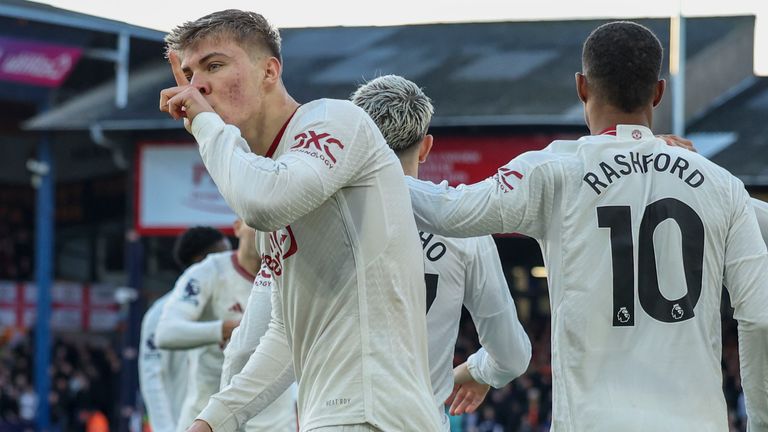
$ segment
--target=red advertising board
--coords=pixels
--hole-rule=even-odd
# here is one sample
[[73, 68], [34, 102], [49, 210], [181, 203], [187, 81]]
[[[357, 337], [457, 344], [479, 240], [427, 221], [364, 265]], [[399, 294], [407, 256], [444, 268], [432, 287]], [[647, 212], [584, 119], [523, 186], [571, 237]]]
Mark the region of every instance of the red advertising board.
[[12, 38], [0, 37], [0, 80], [16, 82], [45, 87], [59, 87], [74, 68], [81, 56], [83, 50], [77, 47], [30, 41]]
[[435, 135], [433, 147], [427, 160], [419, 169], [419, 175], [421, 179], [437, 182], [447, 180], [452, 185], [475, 183], [495, 174], [496, 170], [518, 155], [528, 151], [543, 149], [555, 139], [574, 139], [579, 136], [572, 134], [533, 134], [512, 136], [508, 135], [488, 136], [449, 136]]

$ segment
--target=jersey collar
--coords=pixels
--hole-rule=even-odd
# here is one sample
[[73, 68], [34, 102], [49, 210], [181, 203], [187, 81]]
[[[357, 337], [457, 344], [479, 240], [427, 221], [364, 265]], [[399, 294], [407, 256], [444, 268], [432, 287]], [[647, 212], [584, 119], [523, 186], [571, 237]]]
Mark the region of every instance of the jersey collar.
[[254, 282], [255, 276], [242, 266], [240, 264], [237, 258], [237, 251], [231, 253], [231, 260], [234, 267], [237, 272], [243, 277], [250, 282]]
[[617, 127], [618, 126], [614, 125], [603, 130], [599, 133], [596, 135], [611, 135], [616, 136], [616, 131]]
[[299, 105], [289, 117], [285, 122], [274, 139], [265, 156], [265, 157], [270, 158], [273, 156], [280, 142], [289, 123], [295, 114], [298, 109], [301, 105]]

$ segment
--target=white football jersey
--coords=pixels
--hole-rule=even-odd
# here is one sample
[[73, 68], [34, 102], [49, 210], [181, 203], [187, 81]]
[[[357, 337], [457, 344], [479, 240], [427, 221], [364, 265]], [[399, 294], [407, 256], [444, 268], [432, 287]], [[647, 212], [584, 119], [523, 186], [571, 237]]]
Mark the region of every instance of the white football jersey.
[[[236, 252], [227, 251], [209, 254], [204, 260], [191, 266], [180, 276], [163, 310], [156, 336], [156, 343], [161, 348], [187, 350], [189, 361], [188, 371], [189, 375], [187, 393], [177, 424], [177, 431], [184, 432], [205, 406], [212, 394], [218, 393], [223, 361], [222, 320], [241, 320], [255, 276], [248, 273], [237, 261]], [[277, 426], [289, 424], [294, 410], [289, 399], [284, 401], [283, 410], [270, 410], [283, 412], [284, 416], [270, 416], [261, 420], [275, 424], [274, 430], [280, 430]]]
[[[439, 421], [429, 379], [425, 310], [424, 267], [401, 165], [368, 115], [348, 101], [322, 99], [300, 106], [276, 139], [266, 158], [251, 153], [236, 127], [224, 124], [218, 115], [204, 112], [195, 117], [192, 126], [204, 163], [230, 207], [251, 226], [267, 234], [259, 234], [263, 258], [275, 277], [276, 290], [272, 314], [276, 315], [250, 362], [223, 392], [218, 394], [201, 416], [219, 431], [234, 430], [246, 413], [258, 412], [271, 395], [284, 391], [284, 381], [275, 381], [291, 363], [298, 386], [298, 416], [302, 431], [324, 426], [369, 423], [384, 430], [437, 431]], [[248, 387], [255, 400], [243, 405], [235, 402], [237, 389]]]
[[[240, 325], [234, 329], [231, 338], [224, 351], [224, 360], [222, 368], [220, 390], [229, 385], [234, 375], [241, 371], [259, 344], [261, 337], [265, 334], [269, 324], [271, 315], [271, 305], [272, 277], [267, 267], [262, 263], [261, 269], [256, 275]], [[246, 424], [245, 432], [290, 431], [296, 432], [297, 421], [295, 413], [295, 384], [292, 384], [287, 390], [258, 415], [250, 419]]]
[[[491, 236], [467, 238], [448, 238], [420, 231], [425, 265], [425, 281], [427, 293], [427, 324], [429, 340], [429, 356], [432, 386], [440, 408], [440, 414], [444, 417], [443, 403], [450, 394], [453, 387], [453, 360], [463, 304], [467, 308], [475, 324], [482, 347], [478, 352], [472, 354], [467, 361], [470, 373], [476, 381], [498, 388], [502, 387], [527, 370], [531, 355], [531, 343], [517, 317], [516, 309], [505, 278], [495, 243]], [[447, 426], [447, 417], [442, 422]]]
[[754, 210], [757, 217], [758, 224], [759, 226], [765, 243], [768, 244], [768, 203], [760, 200], [755, 199], [751, 199], [750, 203]]
[[163, 306], [170, 295], [170, 292], [157, 299], [145, 313], [142, 319], [138, 365], [140, 390], [147, 412], [150, 424], [154, 432], [175, 432], [177, 423], [186, 394], [188, 372], [187, 365], [187, 352], [181, 351], [160, 349], [156, 346], [155, 335]]
[[750, 426], [756, 430], [768, 424], [768, 278], [768, 255], [743, 184], [723, 169], [695, 153], [666, 145], [643, 126], [619, 125], [616, 135], [587, 136], [575, 141], [556, 141], [542, 151], [525, 153], [499, 169], [495, 176], [477, 184], [455, 188], [408, 179], [419, 227], [450, 236], [466, 236], [515, 231], [538, 239], [547, 266], [552, 316], [553, 431], [728, 431], [726, 406], [722, 390], [720, 305], [722, 285], [727, 286], [739, 325], [742, 382], [747, 399]]

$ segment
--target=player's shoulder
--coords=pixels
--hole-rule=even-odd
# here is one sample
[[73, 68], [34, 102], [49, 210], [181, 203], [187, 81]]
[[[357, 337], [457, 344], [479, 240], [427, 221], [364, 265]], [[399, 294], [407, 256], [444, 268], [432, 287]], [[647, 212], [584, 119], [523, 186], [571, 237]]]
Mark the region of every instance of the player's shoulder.
[[734, 188], [743, 188], [743, 183], [729, 171], [706, 157], [696, 152], [674, 146], [669, 146], [662, 139], [657, 139], [655, 144], [659, 153], [666, 153], [675, 158], [683, 159], [687, 165], [696, 170], [700, 170], [705, 177], [712, 183], [729, 191]]
[[150, 317], [154, 314], [159, 314], [162, 310], [164, 305], [168, 300], [170, 296], [170, 292], [169, 292], [158, 298], [149, 306], [144, 315], [144, 320]]
[[365, 112], [350, 101], [338, 99], [323, 98], [312, 101], [302, 105], [297, 113], [300, 119], [300, 123], [319, 122], [338, 123], [353, 122], [365, 117]]
[[192, 265], [186, 269], [183, 275], [186, 278], [192, 278], [200, 280], [207, 280], [215, 278], [223, 270], [231, 266], [232, 255], [233, 251], [224, 251], [222, 252], [210, 253], [202, 260]]
[[155, 327], [162, 313], [164, 305], [167, 301], [170, 296], [170, 293], [167, 293], [155, 300], [148, 308], [145, 312], [142, 318], [141, 325], [142, 329], [147, 329], [151, 327]]
[[565, 165], [574, 163], [578, 163], [580, 151], [583, 143], [577, 140], [555, 140], [541, 150], [529, 151], [521, 154], [514, 159], [519, 164], [525, 165], [531, 168], [542, 167], [550, 165]]

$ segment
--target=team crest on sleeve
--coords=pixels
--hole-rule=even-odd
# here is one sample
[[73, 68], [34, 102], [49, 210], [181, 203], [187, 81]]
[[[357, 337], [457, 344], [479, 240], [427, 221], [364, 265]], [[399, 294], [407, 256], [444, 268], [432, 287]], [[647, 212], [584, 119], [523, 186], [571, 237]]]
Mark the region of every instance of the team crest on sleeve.
[[519, 172], [506, 167], [500, 167], [494, 177], [499, 186], [505, 193], [515, 189], [514, 185], [519, 184], [520, 180], [522, 180], [524, 176]]
[[294, 143], [289, 150], [292, 151], [303, 153], [320, 160], [330, 169], [334, 167], [337, 161], [336, 155], [345, 147], [343, 143], [329, 133], [310, 130], [297, 134], [294, 138]]
[[198, 306], [199, 302], [197, 298], [200, 293], [200, 283], [195, 279], [190, 279], [187, 283], [184, 289], [184, 294], [181, 300], [192, 304]]
[[155, 333], [152, 333], [149, 337], [145, 342], [146, 350], [144, 351], [143, 358], [146, 360], [155, 359], [159, 359], [161, 354], [157, 347], [155, 343]]

